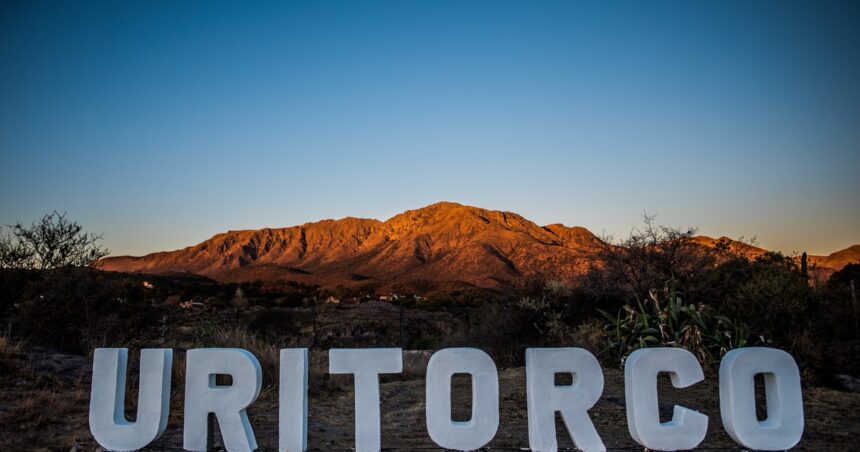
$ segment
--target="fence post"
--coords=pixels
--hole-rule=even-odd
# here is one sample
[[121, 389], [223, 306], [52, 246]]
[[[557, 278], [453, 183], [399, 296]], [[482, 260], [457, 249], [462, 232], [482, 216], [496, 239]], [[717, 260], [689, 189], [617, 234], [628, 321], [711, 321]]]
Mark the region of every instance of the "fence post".
[[860, 337], [860, 323], [858, 323], [858, 306], [854, 279], [851, 279], [850, 284], [852, 300], [852, 304], [854, 321], [854, 328], [855, 338]]
[[399, 344], [401, 349], [404, 348], [404, 336], [403, 332], [404, 318], [404, 304], [402, 301], [399, 305]]
[[317, 332], [316, 311], [316, 297], [313, 297], [311, 301], [312, 320], [313, 338], [313, 347], [318, 349], [319, 345]]

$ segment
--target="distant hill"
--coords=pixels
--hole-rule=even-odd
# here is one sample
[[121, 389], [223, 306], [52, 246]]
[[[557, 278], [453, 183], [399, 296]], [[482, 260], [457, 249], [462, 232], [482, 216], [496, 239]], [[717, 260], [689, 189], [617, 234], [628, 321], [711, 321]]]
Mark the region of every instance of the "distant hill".
[[[193, 273], [221, 281], [284, 280], [323, 285], [353, 284], [365, 281], [392, 283], [428, 282], [437, 284], [459, 283], [481, 287], [501, 287], [519, 284], [531, 276], [569, 280], [583, 272], [605, 244], [587, 229], [556, 224], [540, 226], [514, 213], [483, 209], [442, 201], [420, 209], [406, 211], [383, 222], [375, 219], [345, 218], [338, 220], [325, 220], [287, 228], [234, 231], [219, 234], [199, 244], [176, 251], [154, 253], [140, 257], [123, 256], [106, 258], [100, 261], [100, 268], [108, 271], [152, 273]], [[835, 270], [848, 263], [860, 260], [860, 244], [825, 257], [810, 258], [820, 267]], [[729, 240], [730, 247], [741, 250], [750, 257], [762, 254], [765, 250]], [[721, 240], [700, 236], [695, 240], [704, 246], [713, 246]]]
[[847, 265], [853, 263], [860, 263], [860, 243], [839, 251], [834, 252], [827, 256], [809, 256], [809, 262], [816, 267], [818, 271], [829, 277], [830, 274], [841, 269]]

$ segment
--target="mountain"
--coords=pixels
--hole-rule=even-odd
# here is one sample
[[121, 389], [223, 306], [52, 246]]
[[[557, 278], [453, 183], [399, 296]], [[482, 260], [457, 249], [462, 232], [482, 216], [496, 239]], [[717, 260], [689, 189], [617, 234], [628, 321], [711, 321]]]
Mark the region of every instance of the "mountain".
[[425, 281], [462, 283], [483, 287], [514, 285], [530, 275], [568, 279], [584, 270], [603, 243], [587, 229], [556, 224], [542, 227], [514, 213], [488, 210], [453, 203], [443, 202], [399, 214], [384, 222], [371, 219], [348, 218], [322, 221], [287, 228], [235, 231], [219, 234], [197, 245], [176, 251], [155, 253], [140, 257], [110, 257], [100, 261], [100, 268], [111, 271], [155, 273], [194, 273], [222, 281], [272, 280], [283, 279], [316, 284], [348, 284], [360, 281], [401, 282]]
[[[841, 269], [851, 263], [860, 263], [860, 244], [832, 253], [827, 256], [820, 256], [812, 255], [808, 256], [808, 262], [810, 265], [811, 273], [820, 279], [826, 279], [835, 272]], [[726, 246], [732, 251], [745, 256], [750, 259], [754, 259], [768, 252], [768, 250], [743, 242], [724, 237], [717, 239], [705, 236], [697, 236], [692, 239], [700, 245], [713, 248], [717, 246], [721, 243]], [[801, 257], [798, 255], [793, 257], [799, 264]]]
[[719, 246], [724, 246], [733, 253], [742, 255], [750, 259], [754, 259], [768, 252], [767, 250], [748, 243], [723, 236], [717, 239], [702, 235], [693, 237], [693, 242], [709, 248], [715, 248]]
[[[461, 284], [483, 287], [502, 287], [520, 284], [532, 276], [569, 280], [583, 272], [606, 244], [585, 228], [555, 224], [540, 226], [514, 213], [484, 209], [442, 201], [420, 209], [406, 211], [383, 222], [372, 219], [348, 218], [315, 222], [286, 228], [234, 231], [219, 234], [197, 245], [175, 251], [155, 253], [140, 257], [123, 256], [106, 258], [100, 261], [100, 268], [109, 271], [153, 273], [191, 273], [206, 276], [220, 281], [287, 280], [310, 284], [347, 285], [369, 282], [408, 284], [414, 283]], [[860, 246], [855, 246], [826, 257], [812, 257], [819, 267], [841, 266], [860, 259]], [[712, 247], [722, 242], [752, 258], [767, 251], [736, 241], [699, 236], [694, 239], [701, 245]]]
[[852, 263], [860, 263], [860, 243], [836, 252], [832, 253], [827, 256], [809, 256], [809, 262], [815, 266], [817, 271], [827, 277], [834, 272], [840, 270], [845, 266]]

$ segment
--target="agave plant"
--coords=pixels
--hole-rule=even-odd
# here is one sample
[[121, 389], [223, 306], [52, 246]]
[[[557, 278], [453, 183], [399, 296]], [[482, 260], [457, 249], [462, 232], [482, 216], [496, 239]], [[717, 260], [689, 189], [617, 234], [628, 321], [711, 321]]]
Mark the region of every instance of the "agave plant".
[[[734, 348], [746, 346], [749, 342], [748, 329], [742, 322], [737, 322], [721, 315], [716, 315], [709, 306], [702, 304], [684, 304], [671, 281], [663, 291], [666, 300], [661, 301], [658, 291], [651, 289], [645, 302], [637, 298], [634, 306], [624, 305], [615, 316], [601, 310], [600, 313], [607, 319], [604, 329], [609, 339], [607, 351], [615, 356], [622, 365], [627, 355], [638, 349], [648, 347], [679, 347], [689, 350], [704, 364], [709, 365], [716, 363], [726, 352]], [[766, 342], [763, 338], [759, 338], [761, 342]]]

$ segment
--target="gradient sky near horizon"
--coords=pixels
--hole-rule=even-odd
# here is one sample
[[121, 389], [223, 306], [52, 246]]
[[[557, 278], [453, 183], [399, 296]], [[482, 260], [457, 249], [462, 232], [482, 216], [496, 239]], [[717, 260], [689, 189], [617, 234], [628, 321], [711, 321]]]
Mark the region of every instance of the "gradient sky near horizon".
[[0, 8], [0, 224], [32, 220], [51, 210], [65, 211], [91, 231], [101, 232], [112, 254], [139, 254], [188, 246], [225, 230], [285, 226], [344, 216], [383, 218], [442, 200], [516, 212], [540, 224], [559, 222], [624, 237], [647, 210], [665, 225], [694, 226], [709, 236], [752, 237], [769, 249], [827, 254], [860, 241], [860, 2], [699, 2], [677, 1], [633, 2], [190, 2], [51, 2], [3, 1]]

